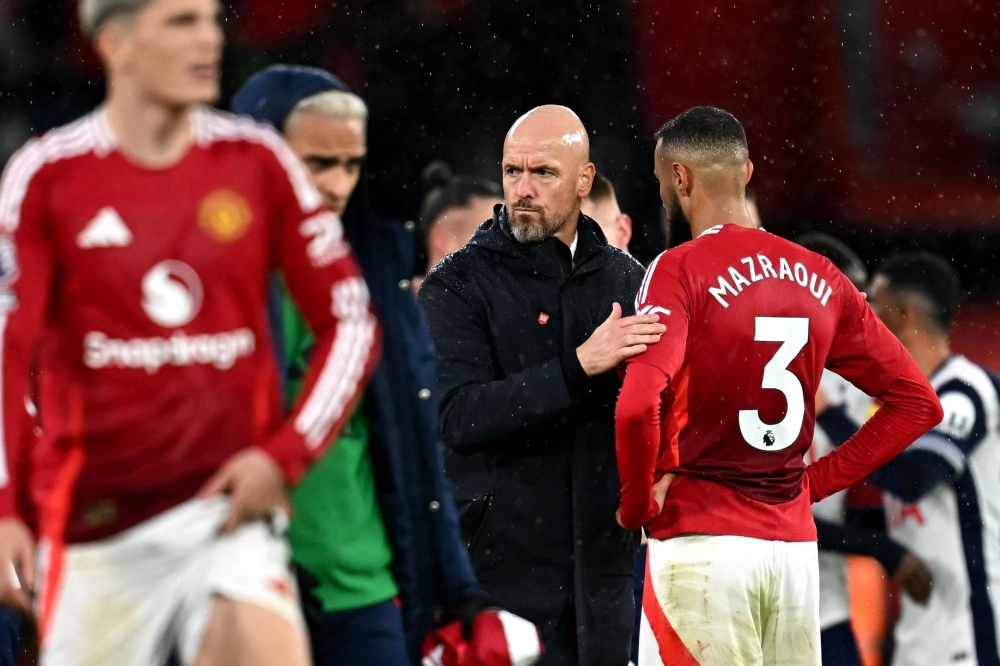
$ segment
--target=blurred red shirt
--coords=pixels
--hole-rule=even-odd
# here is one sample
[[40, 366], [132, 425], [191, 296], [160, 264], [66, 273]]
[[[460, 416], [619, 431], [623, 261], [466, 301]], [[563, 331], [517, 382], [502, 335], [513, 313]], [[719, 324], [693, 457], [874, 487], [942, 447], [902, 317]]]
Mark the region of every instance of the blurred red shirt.
[[[276, 133], [251, 121], [204, 109], [191, 112], [196, 141], [175, 165], [157, 170], [136, 165], [118, 150], [102, 109], [28, 144], [10, 161], [0, 186], [0, 294], [3, 417], [0, 426], [0, 515], [14, 515], [29, 490], [31, 503], [42, 510], [43, 529], [80, 542], [114, 534], [190, 498], [229, 457], [246, 447], [261, 446], [279, 463], [289, 483], [297, 479], [348, 417], [377, 356], [377, 323], [369, 307], [367, 291], [335, 215], [325, 211], [304, 167]], [[279, 268], [318, 339], [302, 402], [287, 422], [280, 422], [279, 384], [265, 308], [271, 274]], [[26, 406], [31, 365], [37, 360], [40, 372], [38, 418]]]

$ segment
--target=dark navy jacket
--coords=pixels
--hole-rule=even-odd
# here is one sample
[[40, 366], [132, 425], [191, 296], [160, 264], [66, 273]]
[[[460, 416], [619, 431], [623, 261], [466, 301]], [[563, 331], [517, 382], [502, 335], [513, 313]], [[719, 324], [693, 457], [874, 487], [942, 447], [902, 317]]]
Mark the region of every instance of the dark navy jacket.
[[[370, 211], [367, 176], [364, 172], [344, 214], [345, 234], [353, 248], [383, 329], [382, 358], [371, 380], [364, 399], [370, 425], [370, 450], [383, 517], [394, 553], [393, 572], [400, 594], [408, 646], [414, 664], [419, 664], [421, 644], [445, 607], [481, 594], [462, 539], [450, 484], [445, 479], [438, 423], [438, 398], [436, 394], [436, 356], [428, 329], [410, 287], [415, 256], [413, 225], [380, 219]], [[267, 68], [250, 79], [233, 98], [233, 111], [267, 122], [280, 129], [297, 101], [326, 90], [350, 90], [339, 79], [324, 71], [313, 68], [280, 65]], [[280, 291], [274, 288], [270, 306], [271, 328], [282, 369], [287, 367], [283, 346]]]
[[[394, 552], [393, 573], [400, 591], [408, 646], [416, 664], [423, 639], [433, 627], [443, 609], [457, 601], [481, 593], [462, 540], [450, 484], [445, 479], [439, 432], [436, 388], [436, 355], [428, 329], [410, 286], [414, 254], [413, 225], [381, 219], [369, 211], [364, 175], [344, 215], [345, 231], [367, 284], [383, 330], [382, 357], [369, 385], [364, 400], [371, 427], [370, 449], [382, 513]], [[272, 326], [281, 359], [279, 302], [272, 299]]]

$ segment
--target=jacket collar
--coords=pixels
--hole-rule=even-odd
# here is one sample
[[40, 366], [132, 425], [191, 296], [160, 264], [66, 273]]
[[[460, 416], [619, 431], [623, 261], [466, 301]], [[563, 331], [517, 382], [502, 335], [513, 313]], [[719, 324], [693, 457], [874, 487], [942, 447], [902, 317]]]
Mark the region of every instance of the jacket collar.
[[560, 253], [568, 253], [568, 248], [559, 239], [551, 238], [539, 243], [527, 244], [516, 240], [512, 234], [506, 208], [502, 203], [494, 207], [494, 216], [479, 227], [468, 244], [491, 250], [511, 259], [511, 268], [520, 272], [526, 272], [549, 278], [568, 278], [599, 270], [604, 264], [605, 251], [609, 246], [606, 238], [596, 222], [581, 213], [578, 225], [578, 244], [572, 270], [567, 273], [565, 263], [560, 257]]

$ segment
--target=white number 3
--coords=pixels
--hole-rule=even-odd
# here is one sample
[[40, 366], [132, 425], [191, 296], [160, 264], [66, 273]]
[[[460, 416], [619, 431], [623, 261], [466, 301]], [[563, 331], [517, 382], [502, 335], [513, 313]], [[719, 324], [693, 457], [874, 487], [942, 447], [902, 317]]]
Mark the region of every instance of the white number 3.
[[785, 416], [779, 423], [771, 425], [762, 422], [758, 410], [739, 410], [740, 431], [745, 441], [755, 448], [765, 451], [779, 451], [791, 446], [800, 433], [805, 413], [804, 393], [800, 381], [787, 367], [808, 342], [809, 322], [808, 318], [765, 317], [755, 317], [755, 342], [783, 342], [774, 357], [765, 365], [761, 388], [778, 390], [786, 397], [787, 409]]

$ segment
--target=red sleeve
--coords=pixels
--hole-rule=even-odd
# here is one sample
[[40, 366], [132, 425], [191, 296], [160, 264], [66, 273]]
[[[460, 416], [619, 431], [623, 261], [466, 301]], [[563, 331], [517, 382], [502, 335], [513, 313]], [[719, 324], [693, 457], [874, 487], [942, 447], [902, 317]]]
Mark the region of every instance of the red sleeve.
[[652, 495], [656, 462], [660, 451], [661, 435], [660, 420], [661, 396], [682, 365], [685, 357], [690, 311], [690, 302], [685, 288], [678, 252], [662, 253], [650, 266], [636, 299], [636, 314], [657, 314], [667, 329], [659, 341], [628, 361], [616, 408], [616, 450], [621, 486], [621, 522], [628, 529], [638, 529], [655, 518], [659, 511]]
[[873, 313], [864, 298], [845, 278], [841, 282], [841, 293], [845, 294], [839, 327], [829, 354], [826, 367], [883, 402], [882, 407], [844, 444], [806, 469], [813, 503], [862, 480], [891, 459], [943, 419], [943, 411], [935, 392], [906, 350]]
[[656, 518], [659, 511], [652, 494], [656, 464], [660, 446], [660, 421], [661, 395], [667, 386], [667, 376], [660, 370], [643, 362], [627, 365], [625, 376], [616, 407], [616, 452], [621, 488], [621, 522], [628, 529], [637, 530]]
[[0, 185], [0, 355], [2, 359], [2, 420], [0, 424], [0, 517], [18, 516], [22, 496], [28, 491], [27, 470], [36, 422], [27, 405], [31, 389], [30, 375], [48, 306], [53, 270], [52, 249], [44, 228], [45, 219], [43, 189], [37, 170], [39, 147], [34, 143], [28, 145], [10, 160]]
[[316, 343], [302, 392], [288, 420], [263, 448], [278, 462], [290, 484], [297, 482], [311, 463], [319, 457], [343, 427], [361, 395], [378, 358], [380, 329], [370, 303], [368, 290], [350, 248], [345, 242], [340, 217], [320, 207], [319, 195], [312, 186], [307, 172], [287, 147], [282, 143], [274, 148], [278, 160], [274, 162], [274, 194], [278, 226], [277, 261], [290, 292], [315, 334]]
[[680, 253], [675, 250], [660, 254], [649, 267], [636, 298], [635, 308], [636, 314], [658, 314], [660, 323], [668, 327], [659, 342], [649, 346], [645, 352], [629, 359], [627, 363], [644, 363], [659, 368], [668, 378], [673, 378], [682, 365], [685, 357], [691, 306], [682, 269]]

